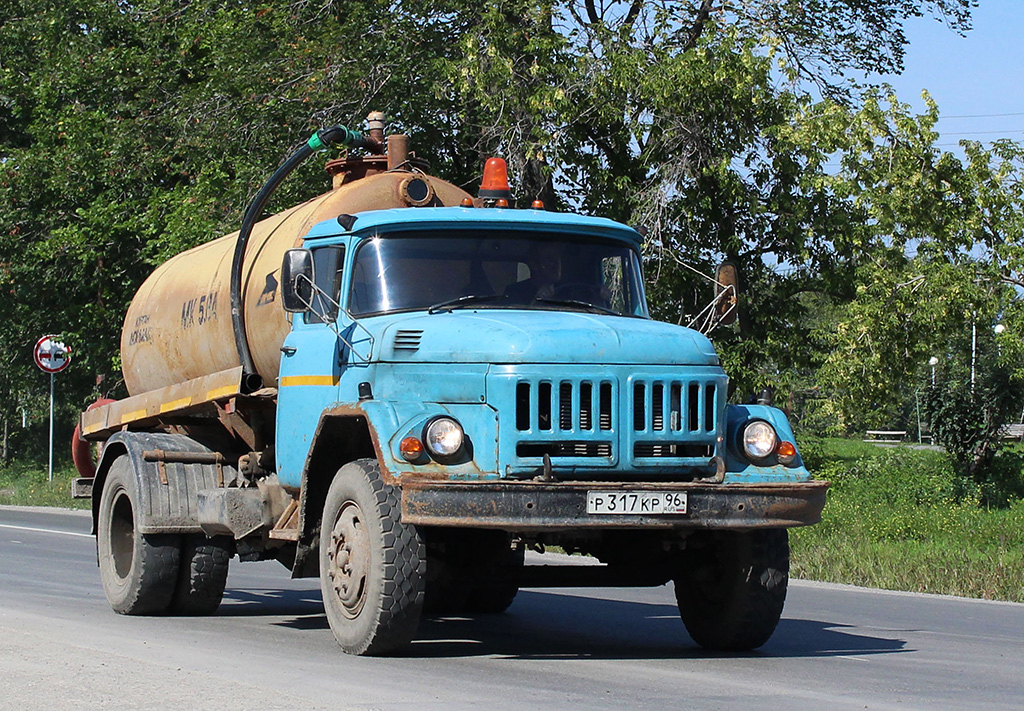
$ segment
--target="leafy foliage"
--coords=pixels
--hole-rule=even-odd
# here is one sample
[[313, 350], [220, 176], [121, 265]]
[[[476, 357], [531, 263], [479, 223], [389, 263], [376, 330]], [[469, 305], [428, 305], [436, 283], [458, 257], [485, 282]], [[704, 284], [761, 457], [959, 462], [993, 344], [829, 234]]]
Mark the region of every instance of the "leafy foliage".
[[[401, 120], [427, 118], [431, 112], [410, 101], [418, 67], [431, 62], [445, 49], [440, 32], [416, 31], [411, 16], [385, 13], [387, 2], [262, 4], [254, 7], [235, 3], [150, 0], [130, 4], [91, 0], [55, 4], [38, 0], [14, 0], [0, 9], [0, 44], [5, 47], [0, 76], [0, 307], [7, 317], [0, 326], [0, 349], [12, 362], [0, 371], [0, 405], [6, 425], [20, 406], [35, 406], [47, 384], [30, 363], [31, 346], [42, 333], [62, 333], [74, 352], [76, 362], [59, 380], [73, 412], [98, 391], [119, 395], [117, 347], [122, 316], [135, 289], [156, 264], [185, 249], [236, 229], [244, 208], [271, 169], [317, 126], [356, 122], [371, 107], [383, 102]], [[284, 187], [273, 206], [278, 209], [324, 190], [326, 181], [307, 169]], [[338, 51], [338, 38], [345, 37], [344, 54]]]
[[990, 330], [973, 328], [971, 332], [973, 342], [951, 349], [942, 365], [939, 380], [928, 389], [925, 406], [935, 440], [945, 448], [964, 476], [981, 484], [986, 482], [995, 456], [1001, 447], [1003, 431], [1007, 423], [1016, 421], [1020, 417], [1024, 393], [1024, 382], [997, 356], [998, 347]]

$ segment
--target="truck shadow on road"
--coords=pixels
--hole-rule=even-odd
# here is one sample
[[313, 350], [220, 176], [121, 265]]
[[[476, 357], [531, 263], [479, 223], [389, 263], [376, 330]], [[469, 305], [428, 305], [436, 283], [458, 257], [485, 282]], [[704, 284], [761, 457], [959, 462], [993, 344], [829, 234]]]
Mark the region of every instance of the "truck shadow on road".
[[231, 589], [225, 590], [224, 599], [216, 614], [225, 617], [285, 616], [291, 620], [312, 619], [306, 629], [328, 628], [319, 589], [265, 589], [251, 588], [245, 590]]
[[710, 652], [699, 647], [690, 639], [680, 619], [676, 605], [602, 599], [559, 593], [523, 590], [505, 615], [483, 615], [475, 617], [437, 617], [424, 619], [409, 654], [418, 657], [457, 657], [490, 655], [536, 659], [553, 658], [637, 659], [705, 658], [746, 656], [759, 657], [820, 657], [898, 653], [907, 651], [905, 640], [870, 636], [850, 632], [851, 627], [839, 623], [801, 619], [783, 619], [772, 638], [761, 649], [740, 655]]
[[[778, 658], [861, 656], [909, 652], [905, 639], [873, 636], [840, 622], [805, 619], [783, 618], [771, 640], [758, 650], [742, 654], [721, 654], [704, 650], [691, 641], [673, 604], [613, 600], [561, 592], [527, 590], [520, 592], [511, 608], [504, 614], [467, 616], [424, 616], [415, 639], [404, 657], [448, 658], [492, 656], [535, 659], [662, 659], [759, 657]], [[270, 623], [284, 628], [304, 631], [329, 630], [318, 590], [229, 590], [219, 615], [280, 617]]]

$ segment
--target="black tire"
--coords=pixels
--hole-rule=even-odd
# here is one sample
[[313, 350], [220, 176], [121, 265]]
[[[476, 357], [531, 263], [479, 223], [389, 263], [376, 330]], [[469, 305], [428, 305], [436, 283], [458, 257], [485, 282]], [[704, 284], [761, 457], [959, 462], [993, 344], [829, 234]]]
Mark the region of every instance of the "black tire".
[[720, 532], [696, 534], [689, 539], [674, 580], [680, 615], [692, 639], [706, 649], [724, 651], [742, 651], [754, 649], [764, 644], [775, 631], [783, 610], [788, 584], [789, 560], [788, 532], [784, 529], [766, 529], [747, 532]]
[[335, 476], [326, 498], [320, 536], [320, 574], [322, 595], [329, 624], [339, 645], [348, 653], [360, 655], [382, 655], [396, 651], [410, 642], [418, 626], [423, 606], [426, 559], [426, 549], [418, 529], [400, 521], [400, 490], [384, 483], [374, 460], [358, 460], [342, 467]]
[[122, 455], [112, 463], [101, 493], [97, 531], [98, 558], [101, 580], [107, 599], [114, 611], [128, 615], [152, 615], [164, 613], [167, 609], [175, 590], [179, 570], [180, 552], [180, 538], [175, 535], [141, 534], [138, 530], [136, 514], [139, 498], [134, 473], [127, 457]]
[[459, 560], [455, 560], [449, 551], [445, 550], [443, 554], [428, 549], [426, 574], [424, 589], [424, 613], [434, 615], [456, 615], [465, 613], [471, 589], [465, 566]]
[[474, 529], [429, 529], [427, 539], [428, 545], [424, 613], [441, 615], [494, 614], [503, 612], [511, 605], [519, 590], [519, 581], [525, 553], [523, 546], [512, 547], [512, 537], [503, 531]]
[[488, 614], [499, 614], [504, 612], [510, 607], [518, 593], [520, 576], [525, 560], [525, 547], [520, 544], [513, 548], [511, 538], [506, 534], [495, 532], [499, 535], [489, 536], [480, 561], [479, 571], [466, 603], [467, 613]]
[[169, 608], [172, 614], [194, 616], [213, 614], [220, 605], [226, 585], [230, 560], [233, 555], [233, 540], [227, 536], [208, 537], [203, 534], [192, 534], [184, 537], [177, 583]]

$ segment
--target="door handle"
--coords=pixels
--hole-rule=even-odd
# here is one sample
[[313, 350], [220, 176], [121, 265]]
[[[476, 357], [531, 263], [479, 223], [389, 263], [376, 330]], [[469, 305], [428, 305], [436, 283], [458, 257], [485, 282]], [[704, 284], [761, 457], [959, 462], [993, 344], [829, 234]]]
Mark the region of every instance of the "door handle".
[[295, 354], [297, 350], [297, 348], [290, 346], [281, 346], [280, 351], [287, 356], [291, 356]]

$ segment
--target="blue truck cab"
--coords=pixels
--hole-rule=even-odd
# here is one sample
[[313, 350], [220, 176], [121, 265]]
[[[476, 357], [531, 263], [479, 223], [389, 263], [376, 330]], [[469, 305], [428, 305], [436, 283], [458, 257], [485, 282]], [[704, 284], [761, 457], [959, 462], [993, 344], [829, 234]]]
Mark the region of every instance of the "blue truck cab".
[[[347, 546], [358, 534], [342, 508], [363, 479], [394, 492], [382, 509], [394, 530], [406, 531], [410, 549], [424, 548], [426, 611], [500, 611], [509, 605], [519, 585], [676, 583], [681, 614], [695, 640], [712, 648], [739, 649], [759, 645], [770, 635], [781, 613], [788, 559], [785, 529], [818, 521], [824, 501], [824, 487], [803, 468], [786, 415], [773, 407], [727, 404], [727, 380], [711, 342], [695, 330], [650, 320], [644, 296], [639, 234], [611, 220], [530, 209], [440, 207], [372, 211], [318, 224], [284, 260], [282, 286], [293, 327], [284, 344], [279, 380], [276, 465], [280, 483], [307, 493], [305, 506], [325, 504], [318, 543], [326, 606], [334, 628], [348, 626], [366, 600], [336, 591], [363, 586], [352, 578]], [[364, 432], [365, 456], [343, 467], [331, 490], [312, 501], [313, 482], [331, 479], [319, 470], [342, 433]], [[523, 566], [524, 547], [545, 545], [598, 557], [601, 566]], [[313, 526], [308, 525], [299, 556], [313, 555]]]

